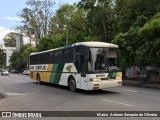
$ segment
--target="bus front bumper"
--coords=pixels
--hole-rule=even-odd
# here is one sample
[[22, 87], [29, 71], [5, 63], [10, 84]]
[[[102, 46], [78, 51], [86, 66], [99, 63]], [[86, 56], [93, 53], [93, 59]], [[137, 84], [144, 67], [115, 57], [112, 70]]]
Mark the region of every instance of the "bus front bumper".
[[96, 90], [108, 88], [121, 86], [122, 84], [122, 80], [110, 80], [106, 81], [94, 82], [89, 82], [88, 85], [88, 90]]

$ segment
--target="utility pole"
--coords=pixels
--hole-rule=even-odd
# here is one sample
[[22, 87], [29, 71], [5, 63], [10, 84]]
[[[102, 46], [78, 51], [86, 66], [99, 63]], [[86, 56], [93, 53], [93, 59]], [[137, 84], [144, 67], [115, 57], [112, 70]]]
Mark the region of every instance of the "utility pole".
[[67, 34], [66, 41], [66, 45], [68, 45], [68, 24], [67, 26]]

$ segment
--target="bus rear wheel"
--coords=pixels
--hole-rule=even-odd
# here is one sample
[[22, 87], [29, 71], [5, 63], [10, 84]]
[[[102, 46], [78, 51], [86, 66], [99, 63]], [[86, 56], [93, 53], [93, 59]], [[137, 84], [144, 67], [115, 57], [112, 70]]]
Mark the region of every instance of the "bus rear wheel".
[[37, 76], [37, 80], [38, 84], [41, 84], [40, 75], [38, 74]]
[[68, 82], [69, 89], [74, 92], [75, 90], [76, 92], [76, 82], [74, 78], [72, 77], [71, 77]]

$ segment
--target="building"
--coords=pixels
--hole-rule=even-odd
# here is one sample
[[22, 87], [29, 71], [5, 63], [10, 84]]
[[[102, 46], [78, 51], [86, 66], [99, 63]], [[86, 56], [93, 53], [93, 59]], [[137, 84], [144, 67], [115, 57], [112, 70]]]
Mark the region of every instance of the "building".
[[12, 54], [16, 49], [16, 47], [6, 47], [6, 66], [10, 66], [10, 61], [9, 63], [10, 59], [10, 58]]
[[20, 45], [23, 44], [23, 35], [22, 35], [15, 33], [9, 33], [11, 34], [15, 34], [16, 40], [16, 47], [6, 47], [6, 53], [5, 51], [6, 55], [6, 65], [7, 67], [10, 66], [11, 62], [10, 64], [10, 58], [13, 52], [17, 49], [17, 50], [20, 49]]

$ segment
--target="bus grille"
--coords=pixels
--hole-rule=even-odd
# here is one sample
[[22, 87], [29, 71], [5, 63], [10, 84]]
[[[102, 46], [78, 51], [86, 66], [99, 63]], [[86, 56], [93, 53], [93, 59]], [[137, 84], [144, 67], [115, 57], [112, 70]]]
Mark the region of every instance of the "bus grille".
[[116, 79], [116, 77], [111, 77], [113, 78], [108, 77], [106, 78], [101, 78], [102, 81], [114, 79]]

